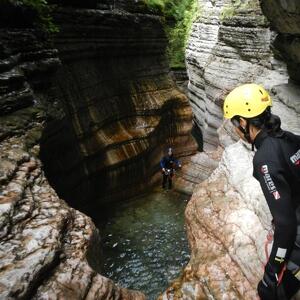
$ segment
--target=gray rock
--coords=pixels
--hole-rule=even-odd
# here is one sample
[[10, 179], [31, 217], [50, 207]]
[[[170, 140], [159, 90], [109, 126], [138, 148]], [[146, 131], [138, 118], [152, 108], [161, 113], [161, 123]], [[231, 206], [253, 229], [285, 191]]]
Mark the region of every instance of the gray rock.
[[204, 140], [204, 147], [209, 150], [215, 148], [219, 143], [217, 131], [222, 122], [222, 111], [221, 107], [225, 96], [230, 90], [242, 83], [255, 82], [263, 85], [269, 89], [276, 85], [287, 83], [288, 78], [285, 65], [274, 58], [271, 49], [271, 44], [274, 38], [262, 13], [258, 1], [252, 1], [247, 4], [234, 5], [229, 1], [219, 0], [217, 1], [201, 1], [201, 8], [200, 17], [194, 22], [186, 52], [186, 59], [189, 77], [189, 98], [194, 114], [195, 122], [202, 129]]

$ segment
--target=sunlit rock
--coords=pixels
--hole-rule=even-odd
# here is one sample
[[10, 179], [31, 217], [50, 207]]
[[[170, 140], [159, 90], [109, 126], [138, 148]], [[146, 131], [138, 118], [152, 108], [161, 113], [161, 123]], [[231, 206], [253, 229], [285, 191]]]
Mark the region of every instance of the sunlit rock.
[[285, 64], [275, 59], [271, 49], [274, 33], [270, 30], [267, 19], [263, 15], [257, 0], [234, 4], [230, 1], [224, 0], [213, 1], [205, 0], [199, 2], [199, 15], [193, 25], [186, 52], [186, 57], [189, 79], [189, 98], [193, 109], [195, 122], [202, 129], [204, 142], [204, 149], [208, 150], [217, 147], [219, 143], [217, 131], [222, 122], [222, 104], [225, 95], [237, 85], [248, 82], [255, 82], [263, 85], [269, 89], [276, 85], [286, 83], [288, 79]]
[[[182, 277], [175, 281], [160, 298], [167, 299], [257, 299], [256, 287], [263, 274], [263, 267], [266, 260], [264, 249], [267, 233], [271, 227], [271, 216], [259, 184], [252, 176], [252, 163], [253, 153], [248, 145], [238, 140], [230, 121], [222, 121], [222, 104], [226, 93], [239, 84], [250, 82], [262, 83], [270, 92], [274, 104], [271, 111], [281, 117], [282, 128], [300, 134], [300, 123], [299, 104], [300, 92], [298, 82], [299, 78], [297, 70], [299, 62], [298, 57], [297, 35], [298, 5], [295, 1], [262, 1], [264, 10], [274, 26], [281, 33], [276, 37], [277, 33], [271, 31], [267, 20], [262, 13], [258, 1], [249, 1], [234, 5], [229, 1], [223, 1], [201, 1], [202, 5], [198, 18], [194, 23], [186, 55], [190, 79], [189, 88], [189, 96], [195, 116], [195, 120], [202, 130], [204, 138], [204, 147], [206, 151], [219, 145], [225, 148], [219, 165], [210, 177], [196, 187], [186, 210], [186, 220], [188, 236], [192, 252], [190, 261], [183, 271]], [[276, 60], [274, 56], [283, 59], [283, 61]]]

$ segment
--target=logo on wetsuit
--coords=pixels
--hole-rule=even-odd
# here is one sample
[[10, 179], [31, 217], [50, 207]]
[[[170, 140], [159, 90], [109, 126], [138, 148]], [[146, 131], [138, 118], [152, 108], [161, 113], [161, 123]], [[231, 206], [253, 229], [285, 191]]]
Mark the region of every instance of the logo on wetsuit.
[[270, 193], [274, 196], [275, 200], [276, 200], [280, 199], [280, 195], [270, 175], [268, 170], [268, 166], [267, 165], [263, 165], [261, 168], [262, 175], [263, 174], [264, 174], [263, 178]]
[[291, 162], [297, 166], [300, 166], [300, 148], [294, 155], [290, 157]]

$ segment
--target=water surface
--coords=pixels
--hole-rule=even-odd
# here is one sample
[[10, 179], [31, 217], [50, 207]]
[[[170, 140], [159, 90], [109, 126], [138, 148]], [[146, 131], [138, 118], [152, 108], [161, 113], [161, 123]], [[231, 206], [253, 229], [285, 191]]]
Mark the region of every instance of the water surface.
[[107, 217], [107, 222], [103, 229], [102, 234], [104, 238], [104, 275], [112, 279], [123, 287], [139, 290], [145, 293], [148, 299], [154, 299], [169, 286], [170, 281], [178, 277], [183, 267], [189, 261], [189, 253], [184, 224], [184, 210], [189, 197], [172, 191], [166, 192], [156, 190], [144, 196], [138, 197], [123, 204], [119, 204], [115, 209], [110, 208], [110, 213]]

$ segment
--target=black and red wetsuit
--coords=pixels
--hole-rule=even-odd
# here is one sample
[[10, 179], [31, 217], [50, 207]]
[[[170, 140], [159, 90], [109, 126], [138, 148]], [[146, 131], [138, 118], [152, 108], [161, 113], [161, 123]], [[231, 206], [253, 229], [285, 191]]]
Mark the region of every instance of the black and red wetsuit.
[[276, 282], [278, 275], [286, 264], [289, 271], [285, 272], [282, 283], [286, 294], [286, 299], [289, 299], [300, 287], [300, 183], [300, 137], [289, 132], [283, 131], [275, 137], [270, 135], [262, 130], [255, 139], [255, 145], [257, 149], [253, 162], [253, 175], [259, 181], [274, 221], [274, 238], [272, 250], [267, 264], [265, 270], [264, 278], [259, 289], [267, 288], [261, 299], [264, 300], [282, 300], [269, 293], [268, 280]]

